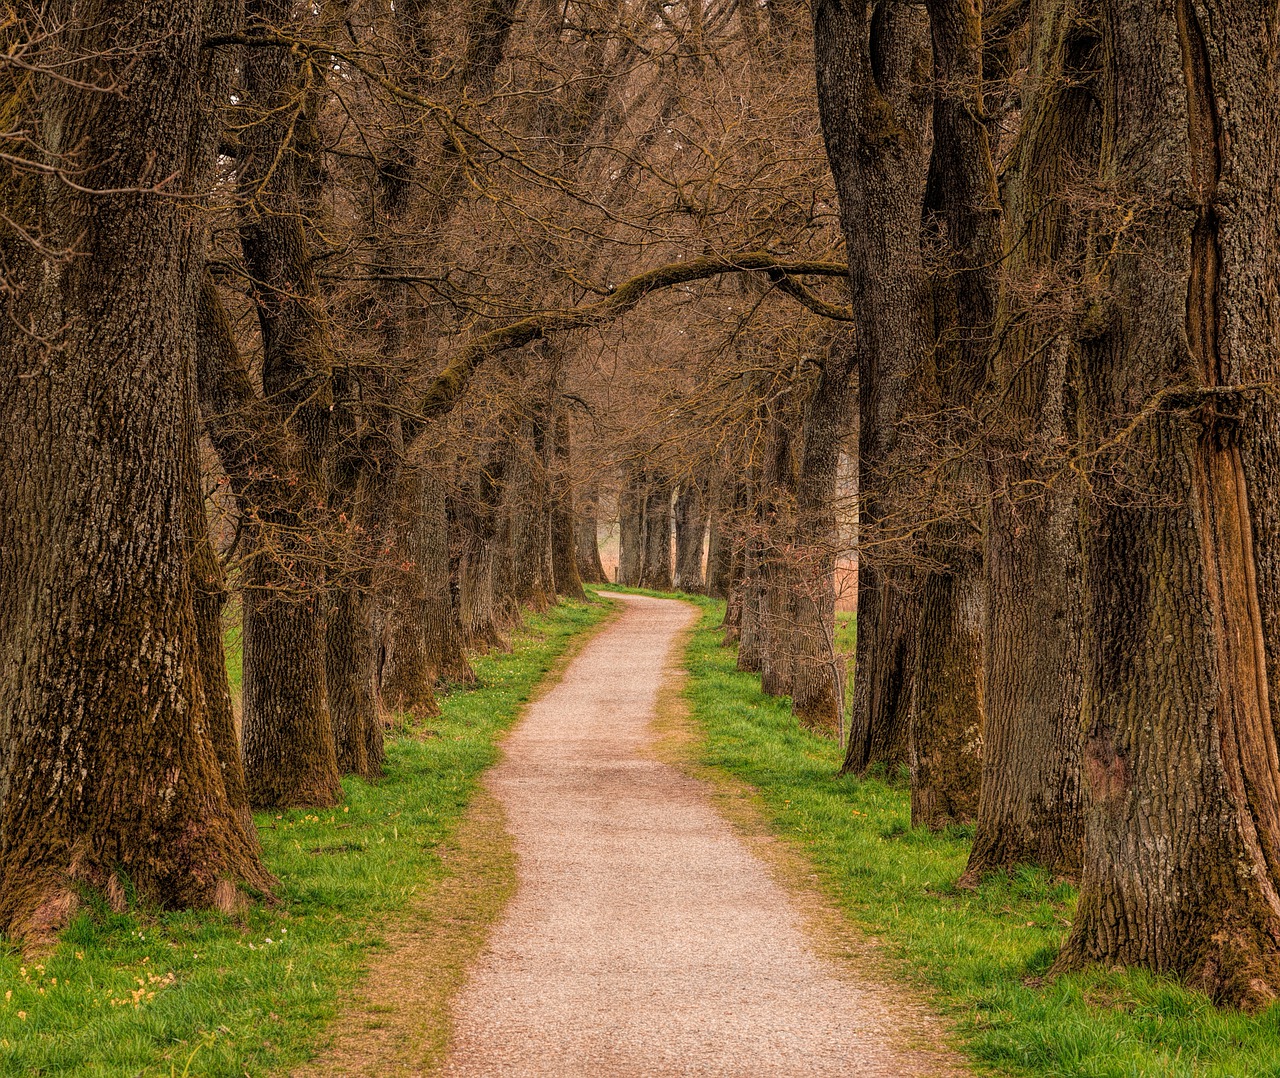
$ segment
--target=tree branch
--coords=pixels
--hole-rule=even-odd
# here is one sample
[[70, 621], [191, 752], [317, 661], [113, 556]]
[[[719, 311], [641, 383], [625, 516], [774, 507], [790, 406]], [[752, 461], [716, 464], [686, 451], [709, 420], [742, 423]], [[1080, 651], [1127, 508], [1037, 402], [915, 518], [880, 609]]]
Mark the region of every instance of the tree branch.
[[777, 277], [780, 288], [814, 312], [843, 321], [852, 321], [852, 315], [817, 298], [796, 282], [784, 283], [800, 275], [847, 277], [849, 268], [844, 263], [786, 261], [766, 252], [748, 252], [730, 256], [709, 256], [663, 266], [630, 278], [597, 303], [571, 309], [540, 313], [483, 334], [466, 344], [420, 396], [416, 422], [407, 422], [406, 441], [416, 438], [425, 424], [449, 412], [464, 393], [476, 370], [489, 358], [505, 350], [517, 348], [552, 333], [605, 324], [633, 310], [648, 294], [670, 287], [728, 273], [764, 272]]

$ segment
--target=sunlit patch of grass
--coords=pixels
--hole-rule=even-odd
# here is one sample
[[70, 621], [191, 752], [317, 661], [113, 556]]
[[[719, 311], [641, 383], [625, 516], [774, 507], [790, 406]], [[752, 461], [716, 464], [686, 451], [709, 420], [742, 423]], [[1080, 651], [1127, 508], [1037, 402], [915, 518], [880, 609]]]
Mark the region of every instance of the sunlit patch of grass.
[[[1134, 971], [1095, 971], [1041, 983], [1069, 927], [1075, 904], [1075, 889], [1033, 868], [987, 881], [975, 893], [955, 889], [969, 852], [970, 829], [958, 828], [939, 834], [910, 829], [909, 789], [877, 780], [839, 777], [840, 746], [797, 727], [786, 700], [763, 695], [757, 676], [736, 671], [734, 652], [720, 644], [722, 604], [694, 597], [704, 612], [685, 657], [690, 675], [685, 691], [700, 739], [692, 750], [701, 762], [752, 786], [772, 827], [812, 862], [826, 891], [848, 917], [877, 939], [905, 978], [915, 982], [954, 1020], [961, 1048], [981, 1067], [997, 1073], [1043, 1076], [1250, 1078], [1280, 1075], [1280, 1006], [1256, 1018], [1216, 1008], [1207, 998], [1165, 978]], [[841, 633], [852, 634], [852, 617], [845, 618]]]
[[161, 1076], [188, 1074], [206, 1077], [274, 1074], [308, 1058], [339, 1002], [408, 905], [428, 898], [446, 873], [437, 852], [457, 827], [482, 771], [496, 759], [495, 742], [575, 636], [601, 620], [610, 608], [603, 603], [566, 603], [528, 621], [528, 629], [513, 636], [512, 652], [476, 658], [477, 687], [442, 697], [442, 715], [388, 743], [387, 776], [376, 784], [344, 779], [345, 802], [337, 808], [258, 815], [266, 862], [281, 881], [277, 904], [256, 906], [238, 918], [207, 912], [136, 911], [119, 915], [93, 902], [73, 922], [54, 951], [39, 959], [23, 958], [15, 947], [0, 944], [0, 1075]]

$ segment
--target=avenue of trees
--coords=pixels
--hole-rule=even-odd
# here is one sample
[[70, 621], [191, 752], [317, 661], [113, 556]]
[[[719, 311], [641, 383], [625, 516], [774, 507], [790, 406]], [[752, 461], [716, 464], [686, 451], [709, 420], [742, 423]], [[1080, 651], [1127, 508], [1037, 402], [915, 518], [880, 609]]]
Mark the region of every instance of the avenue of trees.
[[[910, 774], [913, 826], [974, 826], [965, 885], [1024, 864], [1079, 882], [1079, 909], [1054, 971], [1098, 963], [1173, 972], [1223, 1003], [1260, 1009], [1280, 991], [1280, 722], [1269, 710], [1280, 650], [1280, 433], [1274, 394], [1280, 319], [1280, 11], [1251, 2], [1102, 0], [572, 0], [330, 0], [304, 5], [284, 0], [48, 0], [0, 8], [0, 934], [37, 940], [64, 925], [86, 889], [173, 906], [233, 907], [276, 886], [260, 859], [251, 809], [335, 804], [343, 775], [380, 776], [384, 715], [431, 715], [439, 688], [472, 679], [468, 655], [504, 644], [522, 615], [607, 578], [601, 535], [617, 537], [617, 582], [725, 597], [725, 638], [807, 727], [844, 739], [846, 772]], [[848, 669], [834, 641], [838, 592], [857, 553], [857, 656]], [[223, 650], [229, 621], [241, 627], [244, 693], [233, 700]]]

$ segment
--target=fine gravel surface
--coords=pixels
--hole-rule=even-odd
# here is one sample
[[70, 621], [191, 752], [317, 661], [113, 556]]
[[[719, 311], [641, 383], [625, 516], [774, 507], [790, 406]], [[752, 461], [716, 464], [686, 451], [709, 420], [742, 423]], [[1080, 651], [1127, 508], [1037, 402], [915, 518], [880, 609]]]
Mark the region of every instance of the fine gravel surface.
[[790, 897], [713, 807], [706, 786], [653, 756], [651, 720], [675, 647], [697, 613], [689, 604], [620, 594], [626, 611], [585, 647], [554, 688], [533, 705], [505, 743], [505, 760], [489, 774], [488, 787], [504, 807], [518, 857], [518, 890], [454, 1007], [455, 1041], [444, 1072], [451, 1076], [798, 1076], [909, 1076], [959, 1074], [952, 1055], [926, 1047], [940, 1038], [940, 1025], [902, 990], [818, 954]]

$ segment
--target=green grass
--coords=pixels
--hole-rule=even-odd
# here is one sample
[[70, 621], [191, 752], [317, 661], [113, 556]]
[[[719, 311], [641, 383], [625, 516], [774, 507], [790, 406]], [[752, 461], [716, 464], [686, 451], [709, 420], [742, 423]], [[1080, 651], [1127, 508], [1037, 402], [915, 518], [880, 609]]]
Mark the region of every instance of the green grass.
[[111, 912], [101, 905], [77, 916], [53, 952], [35, 961], [0, 943], [0, 1075], [121, 1075], [262, 1076], [307, 1059], [342, 997], [408, 904], [430, 895], [445, 873], [436, 850], [454, 832], [482, 771], [495, 759], [495, 738], [506, 728], [573, 637], [605, 617], [606, 604], [565, 603], [540, 617], [530, 617], [527, 631], [515, 634], [512, 653], [482, 657], [473, 662], [480, 687], [443, 698], [441, 716], [388, 744], [387, 777], [376, 785], [345, 779], [346, 801], [336, 809], [258, 815], [266, 862], [281, 881], [278, 905], [254, 907], [238, 919], [208, 912]]
[[837, 777], [841, 754], [835, 742], [802, 731], [791, 717], [788, 701], [763, 695], [757, 676], [736, 672], [734, 652], [719, 645], [722, 604], [696, 598], [704, 613], [686, 656], [690, 677], [685, 693], [701, 737], [695, 749], [699, 761], [752, 786], [771, 825], [805, 855], [844, 914], [880, 941], [895, 967], [953, 1017], [961, 1049], [984, 1069], [999, 1073], [1042, 1076], [1203, 1076], [1209, 1078], [1255, 1078], [1280, 1074], [1280, 1005], [1256, 1019], [1223, 1009], [1169, 979], [1138, 972], [1089, 972], [1038, 985], [1057, 952], [1074, 911], [1075, 891], [1034, 869], [990, 881], [974, 894], [953, 887], [965, 865], [970, 836], [964, 828], [938, 835], [909, 829], [909, 790], [879, 781]]

